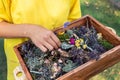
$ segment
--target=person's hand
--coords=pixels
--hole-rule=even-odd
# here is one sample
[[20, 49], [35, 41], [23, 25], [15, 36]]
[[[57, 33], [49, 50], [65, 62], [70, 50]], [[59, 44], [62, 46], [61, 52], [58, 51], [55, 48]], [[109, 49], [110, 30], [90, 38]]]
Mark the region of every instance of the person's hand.
[[34, 44], [38, 47], [44, 52], [45, 52], [49, 49], [50, 50], [57, 49], [60, 45], [61, 44], [59, 40], [53, 32], [42, 27], [38, 25], [28, 24], [13, 24], [6, 22], [2, 21], [4, 22], [0, 22], [0, 37], [7, 38], [26, 38], [26, 37], [31, 39]]
[[51, 31], [39, 26], [33, 25], [31, 27], [30, 25], [30, 29], [28, 26], [29, 30], [28, 28], [29, 37], [36, 46], [40, 48], [43, 52], [46, 52], [47, 50], [51, 50], [50, 51], [54, 49], [56, 49], [60, 46], [61, 42], [60, 41], [55, 34]]

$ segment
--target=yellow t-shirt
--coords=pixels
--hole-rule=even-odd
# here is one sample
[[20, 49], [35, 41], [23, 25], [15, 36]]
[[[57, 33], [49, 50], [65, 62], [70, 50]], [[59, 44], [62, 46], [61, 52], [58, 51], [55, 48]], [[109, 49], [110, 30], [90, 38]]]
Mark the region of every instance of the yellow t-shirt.
[[[6, 21], [10, 23], [17, 24], [26, 24], [24, 23], [30, 24], [34, 24], [41, 25], [46, 28], [50, 30], [54, 29], [64, 24], [65, 22], [74, 20], [79, 18], [80, 17], [81, 17], [80, 5], [79, 0], [0, 0], [0, 22], [2, 21]], [[12, 39], [5, 39], [4, 42], [5, 51], [7, 59], [8, 73], [8, 80], [13, 80], [13, 70], [18, 64], [19, 66], [19, 62], [14, 52], [13, 47], [18, 44], [26, 40], [23, 38], [18, 38], [14, 39], [10, 38]], [[28, 27], [29, 29], [29, 26]]]

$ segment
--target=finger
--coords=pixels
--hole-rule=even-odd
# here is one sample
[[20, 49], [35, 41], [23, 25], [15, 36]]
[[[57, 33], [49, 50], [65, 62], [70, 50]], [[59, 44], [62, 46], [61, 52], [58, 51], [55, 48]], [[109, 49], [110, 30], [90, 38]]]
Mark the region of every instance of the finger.
[[43, 52], [47, 52], [47, 48], [43, 47], [45, 46], [40, 45], [39, 47]]
[[56, 43], [56, 41], [55, 43], [53, 39], [51, 39], [51, 37], [46, 40], [46, 41], [56, 49], [58, 48], [58, 45]]
[[46, 47], [39, 43], [40, 44], [34, 44], [39, 48], [44, 52], [47, 52], [47, 48]]
[[48, 42], [44, 42], [43, 44], [46, 48], [50, 50], [50, 51], [54, 49], [54, 47], [50, 44]]
[[60, 41], [54, 33], [52, 33], [51, 37], [53, 41], [58, 45], [56, 46], [60, 46], [61, 44], [61, 42]]

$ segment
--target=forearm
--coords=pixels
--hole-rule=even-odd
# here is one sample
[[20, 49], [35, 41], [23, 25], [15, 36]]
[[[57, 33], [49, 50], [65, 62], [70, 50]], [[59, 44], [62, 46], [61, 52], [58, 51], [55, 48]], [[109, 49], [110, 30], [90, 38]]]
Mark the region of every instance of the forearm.
[[14, 38], [25, 37], [29, 37], [29, 29], [28, 31], [29, 28], [27, 24], [12, 24], [5, 22], [0, 22], [0, 37], [7, 38]]
[[31, 39], [35, 45], [41, 49], [41, 50], [45, 52], [46, 51], [48, 50], [46, 49], [53, 50], [54, 48], [57, 49], [60, 45], [61, 44], [59, 40], [53, 32], [42, 27], [43, 26], [28, 24], [12, 24], [5, 22], [0, 22], [0, 37], [9, 38], [17, 38], [26, 37]]

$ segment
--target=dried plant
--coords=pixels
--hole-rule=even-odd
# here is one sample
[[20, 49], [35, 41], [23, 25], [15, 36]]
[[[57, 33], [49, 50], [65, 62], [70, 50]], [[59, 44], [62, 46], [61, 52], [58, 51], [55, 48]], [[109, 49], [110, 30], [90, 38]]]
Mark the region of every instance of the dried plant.
[[23, 44], [19, 47], [19, 51], [21, 52], [21, 55], [25, 62], [27, 67], [29, 70], [34, 80], [54, 80], [59, 77], [70, 71], [83, 64], [92, 59], [94, 59], [98, 60], [101, 54], [110, 49], [114, 46], [108, 42], [103, 38], [101, 33], [97, 33], [97, 32], [93, 26], [90, 26], [86, 25], [88, 26], [83, 26], [72, 28], [71, 30], [67, 30], [67, 31], [56, 34], [60, 40], [61, 40], [62, 44], [60, 49], [51, 51], [44, 53], [38, 48], [30, 41], [28, 41]]

